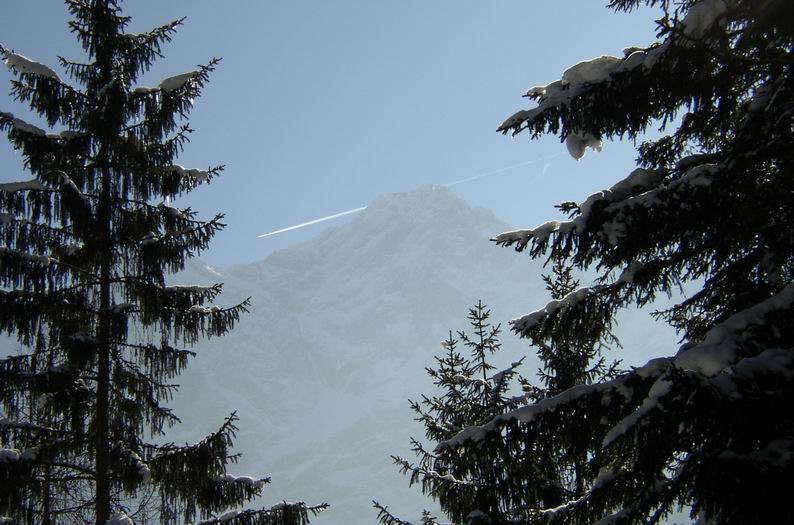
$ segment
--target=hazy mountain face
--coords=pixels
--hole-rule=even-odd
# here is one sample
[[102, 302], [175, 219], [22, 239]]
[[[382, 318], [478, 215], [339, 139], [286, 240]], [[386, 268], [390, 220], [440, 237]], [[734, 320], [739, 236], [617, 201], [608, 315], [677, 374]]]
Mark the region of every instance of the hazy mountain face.
[[[493, 320], [504, 324], [503, 349], [496, 364], [507, 363], [529, 353], [522, 373], [533, 379], [538, 365], [533, 350], [507, 330], [507, 320], [544, 305], [549, 299], [540, 279], [542, 263], [495, 246], [488, 239], [509, 228], [486, 210], [472, 208], [447, 188], [425, 187], [413, 192], [382, 196], [345, 226], [319, 234], [314, 240], [274, 254], [260, 262], [215, 270], [196, 260], [177, 280], [184, 285], [225, 281], [224, 305], [251, 296], [252, 311], [228, 337], [207, 341], [195, 348], [199, 355], [180, 379], [183, 387], [172, 404], [185, 423], [167, 437], [173, 441], [196, 441], [236, 409], [241, 427], [236, 449], [244, 455], [234, 474], [273, 476], [263, 504], [281, 501], [331, 502], [332, 506], [316, 523], [354, 525], [375, 523], [371, 500], [375, 498], [406, 519], [418, 519], [422, 508], [436, 508], [393, 467], [389, 454], [410, 455], [408, 436], [424, 437], [406, 402], [434, 389], [425, 372], [450, 330], [468, 329], [465, 317], [469, 307], [481, 299], [492, 308]], [[629, 313], [618, 332], [627, 349], [639, 348], [623, 362], [633, 364], [675, 349], [670, 331], [659, 325], [650, 328], [646, 313]]]
[[[273, 485], [267, 490], [267, 501], [304, 499], [308, 502], [330, 501], [332, 508], [317, 523], [362, 524], [376, 521], [370, 502], [374, 497], [408, 519], [418, 518], [422, 508], [434, 507], [392, 467], [389, 454], [410, 455], [408, 436], [423, 438], [421, 427], [413, 421], [406, 400], [433, 391], [424, 371], [450, 330], [466, 329], [466, 310], [480, 299], [492, 307], [494, 321], [503, 323], [528, 309], [542, 305], [548, 299], [539, 279], [540, 264], [493, 245], [488, 238], [509, 228], [488, 211], [472, 208], [446, 188], [426, 187], [414, 192], [380, 197], [346, 226], [320, 234], [315, 240], [271, 255], [265, 261], [218, 270], [196, 262], [177, 279], [185, 285], [225, 281], [224, 304], [250, 296], [254, 302], [250, 313], [232, 333], [223, 339], [207, 341], [196, 348], [199, 355], [181, 378], [183, 386], [173, 405], [185, 423], [169, 439], [196, 440], [233, 410], [238, 410], [241, 430], [236, 450], [244, 453], [237, 474], [273, 475]], [[508, 332], [503, 334], [505, 363], [527, 353], [526, 345]], [[536, 366], [531, 359], [524, 373], [531, 376]]]

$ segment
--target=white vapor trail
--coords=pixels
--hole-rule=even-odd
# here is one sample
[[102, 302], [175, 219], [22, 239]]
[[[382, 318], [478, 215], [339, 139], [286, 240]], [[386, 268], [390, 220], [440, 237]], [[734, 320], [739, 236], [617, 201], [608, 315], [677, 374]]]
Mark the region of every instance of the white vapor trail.
[[[476, 175], [449, 183], [442, 185], [448, 187], [497, 174], [531, 164], [552, 159], [560, 156], [563, 154], [554, 154], [505, 167]], [[283, 233], [305, 227], [320, 223], [347, 215], [362, 211], [368, 207], [363, 206], [306, 222], [267, 233], [257, 236], [257, 238], [263, 238]], [[544, 166], [542, 175], [546, 175], [549, 165], [548, 161]]]
[[258, 236], [258, 238], [262, 238], [286, 232], [319, 223], [340, 217], [350, 214], [356, 213], [364, 210], [367, 206], [364, 206], [335, 214], [317, 219], [267, 233]]
[[[443, 186], [454, 186], [466, 182], [490, 176], [520, 167], [546, 160], [550, 160], [558, 157], [563, 154], [559, 153], [557, 154], [551, 155], [531, 160], [505, 167], [494, 170], [469, 177], [445, 184]], [[545, 168], [544, 173], [545, 175]]]

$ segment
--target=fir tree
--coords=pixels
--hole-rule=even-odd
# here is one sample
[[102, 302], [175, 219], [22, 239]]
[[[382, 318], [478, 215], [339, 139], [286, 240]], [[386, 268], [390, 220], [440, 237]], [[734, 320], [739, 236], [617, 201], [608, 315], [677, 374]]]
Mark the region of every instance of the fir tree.
[[[611, 333], [611, 323], [603, 330], [599, 330], [597, 336], [588, 330], [578, 328], [556, 331], [554, 339], [542, 338], [533, 339], [531, 333], [527, 334], [543, 366], [538, 374], [543, 384], [542, 393], [543, 397], [553, 397], [572, 387], [610, 378], [616, 374], [619, 361], [607, 363], [602, 351], [612, 346], [619, 346], [618, 339]], [[572, 268], [564, 265], [562, 261], [553, 261], [552, 274], [541, 276], [553, 301], [560, 301], [580, 288], [580, 281], [574, 278]]]
[[[500, 349], [500, 327], [489, 324], [490, 312], [481, 301], [468, 312], [471, 334], [459, 330], [455, 338], [452, 333], [442, 342], [443, 354], [435, 357], [437, 367], [425, 369], [442, 393], [435, 396], [422, 395], [421, 402], [410, 401], [411, 409], [418, 415], [415, 419], [423, 424], [427, 440], [435, 445], [454, 436], [466, 427], [484, 424], [496, 417], [519, 406], [537, 393], [516, 373], [523, 359], [513, 363], [506, 369], [495, 372], [489, 358]], [[513, 507], [517, 498], [525, 497], [524, 481], [510, 478], [510, 468], [506, 464], [517, 451], [512, 451], [508, 455], [488, 449], [478, 450], [476, 454], [444, 457], [437, 456], [417, 439], [411, 439], [412, 448], [418, 459], [416, 464], [397, 456], [391, 457], [403, 473], [410, 474], [410, 484], [420, 483], [423, 492], [439, 503], [442, 510], [456, 523], [482, 524], [490, 522], [491, 517], [500, 516]], [[374, 502], [381, 523], [385, 525], [401, 525], [408, 523], [389, 513], [386, 507]], [[546, 484], [538, 479], [548, 479], [548, 473], [536, 473], [535, 486], [543, 488]], [[522, 395], [509, 396], [509, 389], [522, 386]], [[421, 523], [432, 523], [435, 518], [426, 512]], [[468, 350], [466, 357], [459, 350], [460, 345]]]
[[[619, 360], [608, 363], [602, 352], [610, 346], [620, 346], [618, 341], [611, 331], [610, 325], [596, 336], [584, 326], [557, 330], [554, 338], [538, 337], [532, 333], [527, 336], [535, 348], [541, 364], [538, 375], [543, 386], [537, 389], [539, 399], [552, 398], [575, 386], [586, 385], [614, 377], [618, 373]], [[541, 457], [549, 466], [544, 470], [554, 473], [554, 478], [559, 488], [558, 497], [548, 506], [555, 507], [569, 500], [581, 497], [584, 492], [588, 453], [574, 452], [564, 447], [546, 447], [546, 454], [533, 459], [537, 463]], [[553, 262], [551, 274], [541, 276], [552, 299], [559, 302], [580, 288], [580, 281], [574, 278], [572, 268], [558, 260]], [[538, 502], [526, 502], [523, 508], [536, 507]]]
[[249, 302], [223, 308], [212, 305], [222, 286], [166, 286], [165, 274], [183, 269], [186, 260], [202, 251], [222, 225], [222, 214], [203, 221], [194, 210], [172, 207], [171, 201], [212, 180], [223, 168], [187, 169], [173, 163], [192, 133], [185, 119], [219, 60], [162, 81], [157, 87], [135, 87], [136, 81], [161, 55], [161, 45], [171, 40], [182, 19], [141, 34], [126, 33], [130, 18], [123, 16], [118, 0], [66, 0], [72, 19], [69, 25], [88, 56], [86, 63], [59, 59], [68, 81], [50, 68], [0, 47], [6, 66], [14, 72], [12, 94], [57, 131], [48, 132], [8, 113], [0, 113], [0, 127], [22, 155], [32, 181], [0, 184], [0, 332], [15, 336], [29, 351], [0, 361], [0, 521], [27, 523], [132, 523], [129, 513], [139, 522], [191, 522], [200, 517], [207, 523], [302, 523], [322, 508], [283, 503], [268, 509], [223, 512], [258, 497], [268, 480], [231, 476], [226, 468], [238, 458], [230, 452], [236, 427], [234, 414], [197, 445], [161, 445], [146, 440], [160, 436], [179, 419], [165, 406], [175, 387], [170, 381], [183, 370], [193, 353], [185, 349], [202, 337], [220, 336], [232, 329]]
[[684, 343], [669, 354], [609, 379], [574, 387], [501, 416], [483, 426], [467, 428], [435, 450], [444, 459], [478, 447], [498, 449], [525, 447], [552, 452], [558, 447], [587, 460], [584, 493], [555, 508], [529, 508], [524, 522], [587, 523], [656, 523], [682, 505], [701, 523], [792, 523], [794, 514], [786, 498], [794, 470], [794, 348], [794, 238], [791, 233], [794, 222], [794, 151], [791, 147], [794, 125], [794, 4], [788, 1], [686, 0], [676, 3], [654, 0], [611, 0], [610, 8], [627, 11], [643, 3], [661, 8], [656, 44], [625, 49], [622, 57], [604, 56], [569, 67], [558, 81], [526, 92], [538, 106], [514, 114], [498, 129], [504, 133], [559, 134], [574, 157], [580, 159], [587, 147], [601, 148], [601, 139], [626, 136], [638, 140], [649, 127], [662, 125], [663, 137], [639, 145], [638, 167], [623, 180], [577, 204], [561, 205], [571, 218], [497, 236], [497, 243], [601, 273], [593, 286], [581, 288], [513, 322], [512, 329], [537, 343], [552, 345], [582, 333], [593, 342], [604, 336], [619, 309], [651, 303], [658, 294], [669, 294], [688, 282], [684, 300], [658, 316], [679, 330]]

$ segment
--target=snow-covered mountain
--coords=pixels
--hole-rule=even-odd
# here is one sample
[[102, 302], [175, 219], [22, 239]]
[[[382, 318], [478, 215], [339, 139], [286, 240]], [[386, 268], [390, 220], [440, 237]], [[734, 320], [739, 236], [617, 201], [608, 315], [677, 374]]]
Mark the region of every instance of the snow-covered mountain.
[[[346, 225], [323, 233], [311, 241], [271, 255], [265, 261], [215, 270], [196, 260], [177, 280], [183, 284], [225, 282], [222, 304], [252, 296], [251, 312], [229, 336], [204, 342], [196, 348], [198, 355], [181, 379], [182, 388], [172, 404], [184, 422], [168, 438], [175, 441], [194, 441], [219, 424], [234, 409], [240, 418], [236, 450], [244, 454], [233, 474], [273, 476], [263, 504], [281, 501], [331, 502], [331, 510], [316, 519], [317, 524], [367, 524], [376, 522], [371, 500], [377, 499], [408, 520], [434, 506], [394, 468], [388, 454], [410, 455], [408, 436], [423, 437], [421, 428], [413, 419], [406, 400], [433, 390], [424, 370], [450, 330], [466, 329], [466, 311], [480, 298], [492, 308], [493, 319], [506, 325], [508, 320], [544, 304], [548, 298], [540, 280], [541, 263], [493, 245], [488, 238], [509, 228], [489, 211], [469, 206], [448, 188], [427, 186], [413, 192], [381, 196]], [[641, 341], [648, 356], [664, 346], [669, 352], [670, 334], [657, 327], [650, 338], [640, 315], [633, 315], [622, 333], [625, 346]], [[526, 344], [507, 331], [502, 335], [504, 362], [529, 354]], [[530, 354], [523, 375], [532, 376], [537, 366]]]

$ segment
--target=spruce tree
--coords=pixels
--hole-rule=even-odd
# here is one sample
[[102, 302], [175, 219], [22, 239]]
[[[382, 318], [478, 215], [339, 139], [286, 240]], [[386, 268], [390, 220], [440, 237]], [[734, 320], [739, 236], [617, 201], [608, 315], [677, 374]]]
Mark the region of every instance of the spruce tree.
[[482, 446], [496, 450], [523, 447], [552, 452], [560, 446], [570, 455], [587, 458], [584, 493], [553, 508], [529, 508], [524, 523], [656, 523], [683, 505], [699, 523], [792, 523], [794, 514], [787, 498], [794, 469], [794, 322], [794, 204], [794, 76], [794, 3], [784, 0], [683, 0], [677, 3], [655, 0], [612, 0], [608, 6], [621, 12], [645, 4], [661, 8], [656, 43], [624, 49], [623, 56], [603, 56], [569, 67], [558, 81], [530, 89], [526, 95], [538, 105], [507, 118], [498, 131], [535, 137], [557, 132], [575, 158], [581, 158], [587, 147], [600, 148], [604, 138], [625, 137], [639, 141], [648, 128], [661, 126], [663, 136], [640, 144], [636, 168], [624, 179], [578, 204], [566, 203], [560, 207], [572, 215], [534, 228], [503, 233], [496, 243], [600, 273], [595, 282], [514, 321], [512, 329], [535, 342], [551, 345], [575, 337], [602, 338], [620, 309], [651, 303], [658, 295], [681, 291], [685, 298], [658, 316], [680, 331], [682, 344], [665, 355], [609, 379], [575, 387], [462, 431], [436, 448], [440, 458], [458, 457]]
[[[421, 401], [409, 401], [418, 421], [424, 425], [426, 439], [434, 446], [453, 437], [464, 428], [483, 424], [525, 403], [527, 399], [539, 395], [517, 372], [524, 358], [497, 372], [489, 359], [500, 349], [500, 326], [490, 324], [490, 311], [481, 301], [467, 313], [472, 333], [458, 331], [456, 338], [451, 331], [448, 338], [442, 342], [443, 354], [435, 357], [436, 368], [427, 367], [426, 371], [440, 391], [440, 395], [421, 395]], [[398, 456], [391, 456], [400, 471], [410, 476], [410, 484], [420, 483], [422, 491], [436, 501], [454, 523], [485, 524], [494, 516], [501, 516], [515, 505], [516, 500], [526, 497], [523, 480], [510, 479], [509, 457], [524, 450], [513, 450], [508, 456], [490, 449], [480, 449], [476, 455], [439, 457], [421, 441], [411, 438], [412, 449], [419, 460], [415, 463]], [[385, 525], [402, 525], [408, 523], [390, 513], [384, 505], [374, 502], [380, 522]], [[549, 479], [549, 473], [538, 472], [535, 486], [541, 488], [533, 493], [552, 493], [556, 484], [543, 481]], [[434, 523], [435, 518], [425, 511], [421, 523]], [[521, 391], [519, 395], [510, 395], [510, 389]], [[461, 345], [469, 351], [464, 355], [460, 350]]]
[[179, 420], [165, 405], [176, 387], [170, 381], [183, 370], [193, 353], [186, 349], [200, 338], [220, 336], [232, 329], [249, 302], [224, 308], [212, 305], [222, 286], [166, 286], [165, 274], [182, 270], [186, 260], [204, 250], [215, 233], [223, 227], [222, 214], [203, 221], [194, 210], [172, 206], [171, 201], [218, 176], [223, 166], [189, 170], [173, 163], [192, 133], [185, 119], [219, 60], [164, 80], [156, 87], [136, 87], [136, 81], [161, 55], [161, 45], [171, 40], [182, 19], [143, 33], [126, 33], [130, 20], [122, 14], [119, 0], [66, 0], [72, 18], [69, 26], [88, 56], [85, 62], [59, 59], [66, 76], [9, 49], [0, 48], [6, 65], [15, 75], [11, 93], [47, 123], [48, 132], [9, 113], [0, 113], [0, 127], [23, 156], [31, 181], [0, 184], [0, 333], [14, 335], [27, 351], [0, 361], [0, 521], [16, 523], [74, 523], [191, 522], [202, 517], [206, 523], [302, 523], [322, 508], [284, 502], [266, 510], [231, 510], [260, 495], [267, 479], [232, 476], [226, 469], [238, 459], [231, 451], [237, 417], [232, 415], [214, 432], [195, 445], [162, 444], [165, 430]]

